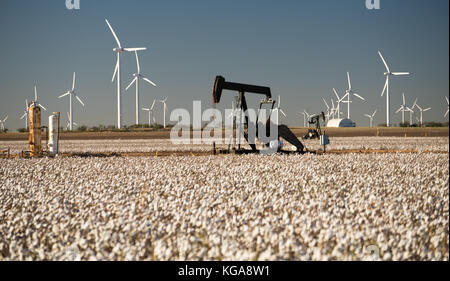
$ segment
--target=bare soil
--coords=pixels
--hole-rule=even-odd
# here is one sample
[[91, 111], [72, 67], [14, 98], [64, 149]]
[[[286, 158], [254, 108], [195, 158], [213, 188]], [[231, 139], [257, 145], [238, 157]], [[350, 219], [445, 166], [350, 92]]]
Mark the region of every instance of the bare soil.
[[[367, 136], [400, 137], [449, 137], [449, 127], [444, 128], [329, 128], [324, 131], [331, 137], [362, 137]], [[141, 139], [170, 139], [170, 130], [162, 130], [154, 131], [150, 130], [146, 131], [142, 131], [119, 132], [64, 132], [60, 134], [60, 140], [85, 140], [122, 139], [126, 140]], [[0, 141], [7, 141], [28, 140], [28, 133], [8, 133], [6, 134], [0, 134]], [[295, 135], [300, 138], [307, 133], [307, 128], [291, 128]]]

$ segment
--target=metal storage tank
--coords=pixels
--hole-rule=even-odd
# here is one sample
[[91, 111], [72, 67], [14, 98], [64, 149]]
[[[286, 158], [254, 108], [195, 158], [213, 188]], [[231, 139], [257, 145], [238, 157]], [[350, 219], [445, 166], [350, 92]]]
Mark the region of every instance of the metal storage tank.
[[346, 118], [344, 119], [333, 119], [328, 121], [327, 126], [328, 127], [356, 127], [356, 124], [351, 120]]

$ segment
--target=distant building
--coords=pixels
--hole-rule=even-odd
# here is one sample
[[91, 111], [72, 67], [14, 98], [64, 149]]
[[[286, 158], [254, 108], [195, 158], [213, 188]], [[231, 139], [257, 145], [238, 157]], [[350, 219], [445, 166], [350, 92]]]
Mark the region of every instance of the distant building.
[[333, 119], [328, 121], [327, 126], [328, 127], [356, 127], [356, 123], [351, 120], [346, 118], [344, 119]]

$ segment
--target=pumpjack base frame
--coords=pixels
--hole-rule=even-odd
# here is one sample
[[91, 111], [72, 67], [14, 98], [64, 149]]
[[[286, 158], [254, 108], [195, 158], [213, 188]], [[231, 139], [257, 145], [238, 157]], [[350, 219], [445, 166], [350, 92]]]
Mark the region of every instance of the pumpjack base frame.
[[[256, 150], [256, 151], [248, 149], [242, 149], [238, 150], [232, 149], [234, 150], [218, 150], [218, 154], [233, 154], [238, 155], [257, 154], [262, 154], [260, 150]], [[277, 153], [290, 155], [295, 154], [304, 154], [308, 152], [306, 151], [294, 151], [278, 150]]]

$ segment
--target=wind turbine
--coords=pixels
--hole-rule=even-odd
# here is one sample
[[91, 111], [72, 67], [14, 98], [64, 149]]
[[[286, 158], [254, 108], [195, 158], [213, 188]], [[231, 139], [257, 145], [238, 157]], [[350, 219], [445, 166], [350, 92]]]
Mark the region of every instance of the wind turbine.
[[66, 96], [69, 96], [69, 104], [70, 102], [69, 109], [69, 130], [72, 131], [73, 129], [73, 102], [72, 100], [74, 96], [84, 108], [85, 105], [75, 92], [75, 84], [76, 78], [76, 74], [74, 71], [73, 78], [72, 89], [70, 90], [58, 97], [60, 99]]
[[308, 127], [307, 124], [307, 119], [308, 121], [311, 115], [305, 110], [302, 112], [300, 113], [303, 114], [304, 118], [304, 127]]
[[372, 115], [366, 114], [364, 115], [370, 119], [370, 127], [373, 127], [373, 120], [377, 111], [378, 110], [375, 110]]
[[381, 95], [383, 98], [383, 96], [386, 91], [386, 126], [389, 127], [391, 126], [390, 119], [390, 110], [389, 89], [389, 84], [390, 76], [403, 76], [410, 75], [410, 73], [408, 72], [391, 72], [391, 71], [380, 51], [378, 51], [378, 53], [382, 61], [386, 68], [387, 72], [383, 73], [386, 77], [386, 81]]
[[449, 113], [449, 100], [447, 96], [445, 98], [447, 102], [447, 110], [444, 116], [444, 117], [448, 117], [447, 116]]
[[152, 85], [156, 87], [156, 84], [147, 78], [142, 75], [141, 74], [140, 64], [138, 56], [137, 51], [135, 51], [137, 67], [137, 73], [134, 73], [133, 75], [134, 79], [132, 81], [128, 86], [126, 89], [126, 92], [135, 82], [136, 84], [136, 125], [139, 125], [139, 79], [141, 79]]
[[157, 100], [154, 100], [152, 106], [149, 108], [142, 108], [142, 110], [147, 111], [148, 111], [149, 117], [149, 126], [151, 126], [151, 117], [156, 101]]
[[336, 106], [337, 114], [337, 118], [340, 119], [340, 113], [341, 115], [340, 108], [340, 103], [344, 101], [345, 95], [341, 98], [339, 96], [335, 88], [333, 88], [334, 94], [336, 95], [337, 99], [337, 108]]
[[113, 52], [117, 53], [117, 60], [114, 72], [112, 79], [112, 83], [116, 77], [117, 75], [117, 110], [118, 108], [117, 117], [117, 123], [118, 129], [121, 129], [122, 125], [122, 121], [121, 98], [121, 64], [120, 66], [121, 57], [122, 53], [126, 51], [127, 52], [146, 50], [148, 48], [142, 47], [144, 48], [122, 48], [122, 46], [115, 32], [106, 18], [105, 20], [117, 43], [118, 47], [114, 48]]
[[20, 119], [21, 120], [23, 120], [25, 117], [26, 128], [25, 126], [26, 130], [28, 130], [29, 110], [28, 112], [29, 108], [28, 100], [26, 98], [25, 103], [26, 101], [26, 106], [24, 112], [24, 113]]
[[330, 111], [330, 108], [328, 104], [324, 98], [322, 96], [322, 99], [327, 108], [327, 113], [326, 115], [327, 119], [330, 119], [330, 117], [332, 113], [332, 111]]
[[8, 116], [7, 116], [2, 120], [0, 120], [1, 130], [2, 133], [3, 131], [4, 133], [5, 129], [4, 125], [5, 123], [8, 118]]
[[66, 127], [66, 131], [68, 129], [73, 130], [71, 129], [70, 128], [71, 124], [72, 124], [78, 127], [78, 124], [74, 122], [71, 118], [71, 116], [69, 112], [67, 112], [67, 117], [68, 119]]
[[417, 107], [419, 109], [420, 113], [420, 123], [422, 127], [423, 125], [423, 112], [425, 112], [431, 110], [431, 108], [428, 108], [424, 109], [417, 104], [417, 98], [414, 103], [413, 109], [415, 107]]
[[230, 113], [227, 117], [227, 119], [233, 118], [233, 125], [232, 125], [234, 129], [235, 115], [236, 117], [237, 107], [237, 98], [235, 95], [234, 100], [232, 100], [232, 108]]
[[407, 111], [406, 103], [405, 99], [405, 95], [406, 94], [402, 93], [402, 100], [403, 102], [399, 109], [394, 113], [398, 114], [396, 113], [402, 112], [402, 124], [406, 123], [405, 122], [405, 111]]
[[287, 117], [283, 110], [281, 108], [281, 97], [282, 96], [278, 95], [278, 104], [276, 108], [274, 109], [277, 111], [281, 112], [281, 113], [285, 118]]
[[334, 119], [337, 112], [337, 108], [335, 106], [334, 101], [331, 97], [330, 101], [331, 99], [332, 109], [331, 107], [331, 112], [330, 112], [331, 114], [333, 119]]
[[166, 113], [167, 107], [166, 100], [167, 102], [167, 97], [163, 100], [159, 100], [159, 103], [160, 101], [163, 105], [163, 123], [165, 129], [166, 127]]
[[409, 117], [410, 121], [409, 120], [410, 124], [408, 125], [412, 126], [413, 122], [413, 117], [412, 119], [414, 112], [414, 110], [408, 107], [406, 107], [406, 111], [410, 112], [409, 113]]
[[344, 100], [346, 96], [347, 97], [347, 101], [343, 101], [343, 103], [347, 103], [348, 110], [347, 113], [347, 118], [350, 119], [350, 103], [352, 103], [351, 98], [350, 100], [351, 95], [352, 95], [364, 101], [365, 101], [365, 99], [353, 91], [350, 78], [349, 72], [347, 72], [348, 84], [348, 88], [346, 91], [346, 93], [343, 98]]
[[35, 99], [36, 100], [32, 101], [32, 105], [33, 104], [40, 107], [46, 111], [48, 110], [43, 106], [43, 105], [38, 102], [37, 87], [35, 86], [34, 85]]

